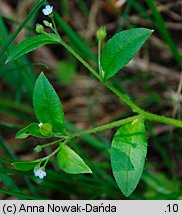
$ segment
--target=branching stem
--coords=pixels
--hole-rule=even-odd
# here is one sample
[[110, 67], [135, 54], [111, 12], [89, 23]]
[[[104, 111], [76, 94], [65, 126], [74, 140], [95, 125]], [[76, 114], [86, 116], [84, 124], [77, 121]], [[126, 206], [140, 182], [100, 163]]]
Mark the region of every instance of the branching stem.
[[108, 129], [109, 129], [122, 126], [123, 125], [130, 123], [139, 118], [143, 116], [139, 115], [135, 115], [137, 116], [131, 116], [133, 117], [126, 118], [122, 120], [117, 121], [107, 124], [100, 126], [90, 129], [82, 131], [77, 132], [71, 135], [71, 138], [79, 137], [90, 134], [99, 132], [104, 131]]
[[[66, 43], [60, 39], [60, 44], [67, 50], [78, 60], [100, 81], [111, 91], [120, 98], [121, 102], [127, 105], [131, 108], [134, 113], [138, 113], [138, 115], [136, 115], [117, 121], [90, 129], [82, 131], [79, 131], [65, 137], [52, 142], [41, 146], [37, 146], [37, 148], [42, 150], [44, 148], [58, 143], [64, 141], [63, 144], [67, 144], [70, 140], [71, 139], [78, 137], [84, 136], [90, 134], [100, 132], [109, 129], [122, 126], [123, 125], [130, 123], [139, 118], [143, 118], [145, 120], [149, 120], [158, 122], [171, 125], [182, 128], [182, 121], [177, 120], [170, 118], [154, 114], [147, 112], [138, 106], [126, 96], [123, 94], [108, 81], [104, 82], [103, 83], [101, 72], [100, 58], [100, 54], [99, 55], [99, 73], [89, 64], [76, 52]], [[48, 156], [38, 160], [39, 161], [45, 161], [44, 166], [45, 167], [49, 160], [59, 151], [59, 147], [49, 155]], [[100, 52], [100, 47], [98, 48], [99, 54]]]
[[[124, 95], [117, 89], [113, 86], [108, 81], [104, 83], [107, 88], [111, 90], [114, 94], [118, 96], [122, 102], [130, 107], [134, 113], [137, 113], [143, 116], [144, 119], [158, 122], [171, 125], [182, 128], [182, 121], [162, 116], [161, 116], [147, 112], [139, 107], [133, 102]], [[60, 44], [66, 49], [78, 60], [93, 74], [96, 78], [102, 82], [103, 82], [101, 77], [93, 67], [89, 64], [77, 53], [66, 43], [64, 41], [60, 41]], [[103, 127], [104, 126], [100, 127], [103, 128]]]

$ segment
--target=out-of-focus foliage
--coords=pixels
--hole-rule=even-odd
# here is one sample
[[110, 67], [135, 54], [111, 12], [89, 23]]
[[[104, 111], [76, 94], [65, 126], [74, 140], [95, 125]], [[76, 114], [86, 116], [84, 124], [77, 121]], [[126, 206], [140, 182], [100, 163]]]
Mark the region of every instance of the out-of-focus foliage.
[[[114, 129], [94, 136], [87, 135], [80, 139], [72, 140], [70, 144], [79, 155], [92, 170], [93, 175], [70, 175], [60, 171], [53, 159], [47, 171], [47, 176], [43, 181], [35, 178], [32, 171], [13, 170], [11, 164], [13, 160], [29, 160], [34, 161], [39, 156], [50, 152], [54, 149], [50, 147], [44, 153], [33, 154], [33, 149], [36, 145], [46, 143], [41, 140], [35, 139], [31, 137], [26, 140], [16, 140], [15, 135], [17, 131], [32, 122], [37, 122], [33, 112], [31, 99], [36, 78], [40, 72], [44, 71], [54, 86], [62, 101], [66, 119], [66, 129], [75, 132], [79, 128], [86, 129], [128, 116], [132, 113], [127, 108], [121, 105], [119, 101], [86, 72], [82, 65], [73, 66], [75, 60], [63, 49], [50, 45], [39, 49], [28, 55], [9, 63], [5, 64], [9, 50], [13, 48], [14, 44], [28, 37], [35, 36], [35, 26], [41, 17], [41, 10], [37, 13], [37, 6], [29, 17], [27, 11], [31, 11], [34, 3], [27, 1], [8, 1], [2, 0], [0, 11], [0, 48], [4, 45], [8, 38], [21, 23], [26, 20], [18, 31], [13, 41], [0, 58], [0, 132], [0, 144], [1, 148], [0, 169], [1, 199], [13, 198], [26, 199], [125, 199], [118, 188], [111, 173], [111, 169], [109, 156], [111, 139], [116, 131]], [[122, 71], [112, 82], [121, 92], [121, 85], [133, 96], [133, 100], [142, 107], [154, 113], [181, 118], [181, 89], [180, 85], [181, 59], [181, 45], [180, 40], [181, 30], [181, 20], [180, 1], [169, 2], [160, 0], [156, 1], [140, 1], [128, 0], [125, 4], [118, 8], [113, 1], [87, 1], [79, 0], [73, 1], [51, 1], [56, 11], [56, 21], [59, 27], [58, 29], [65, 41], [69, 41], [82, 57], [89, 60], [92, 65], [96, 66], [96, 54], [97, 50], [95, 34], [99, 26], [105, 25], [108, 32], [107, 40], [116, 32], [133, 27], [144, 27], [156, 30], [149, 42]], [[148, 123], [149, 149], [145, 168], [142, 176], [142, 180], [135, 191], [128, 199], [182, 199], [181, 186], [181, 162], [182, 146], [181, 130], [160, 124]], [[22, 7], [27, 9], [22, 12]]]

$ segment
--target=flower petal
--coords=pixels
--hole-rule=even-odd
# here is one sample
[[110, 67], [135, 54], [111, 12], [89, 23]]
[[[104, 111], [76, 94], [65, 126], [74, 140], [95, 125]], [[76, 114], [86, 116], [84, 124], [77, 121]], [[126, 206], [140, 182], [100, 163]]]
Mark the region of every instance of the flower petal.
[[50, 5], [46, 5], [46, 9], [49, 10], [50, 9]]
[[44, 177], [44, 176], [41, 172], [41, 175], [40, 173], [38, 177], [41, 179], [45, 178]]
[[46, 6], [43, 10], [42, 9], [43, 14], [47, 16], [47, 15], [51, 14], [53, 10], [53, 6], [47, 5]]

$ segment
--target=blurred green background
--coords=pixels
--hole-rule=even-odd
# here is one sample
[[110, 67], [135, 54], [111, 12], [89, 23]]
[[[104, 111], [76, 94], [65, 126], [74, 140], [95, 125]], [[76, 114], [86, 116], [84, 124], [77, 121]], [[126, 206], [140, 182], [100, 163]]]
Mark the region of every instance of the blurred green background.
[[[45, 46], [19, 59], [5, 65], [9, 50], [13, 49], [13, 46], [29, 36], [35, 35], [35, 25], [45, 19], [39, 7], [34, 7], [37, 1], [29, 0], [2, 0], [0, 8], [0, 48], [7, 43], [8, 38], [13, 35], [8, 41], [10, 45], [6, 47], [0, 59], [0, 166], [0, 199], [126, 199], [121, 193], [112, 175], [109, 155], [111, 140], [117, 129], [110, 130], [91, 136], [87, 136], [74, 140], [70, 144], [92, 169], [94, 175], [68, 175], [60, 171], [53, 159], [49, 165], [47, 171], [47, 177], [42, 181], [33, 176], [33, 172], [22, 172], [14, 170], [9, 164], [4, 162], [3, 157], [22, 160], [32, 160], [50, 153], [54, 149], [50, 147], [38, 154], [33, 153], [33, 148], [39, 144], [44, 144], [51, 140], [38, 139], [31, 137], [25, 140], [16, 140], [15, 135], [18, 130], [35, 120], [32, 105], [32, 92], [36, 78], [40, 72], [44, 72], [56, 90], [62, 102], [69, 130], [84, 129], [90, 128], [132, 115], [130, 109], [122, 105], [117, 97], [113, 95], [102, 85], [78, 62], [66, 51], [61, 47], [54, 45]], [[53, 0], [48, 2], [54, 7], [56, 23], [63, 40], [67, 41], [80, 55], [97, 69], [97, 42], [95, 36], [97, 29], [104, 24], [108, 32], [107, 40], [118, 31], [134, 27], [144, 27], [156, 30], [152, 36], [135, 57], [111, 82], [120, 90], [126, 89], [135, 102], [143, 108], [151, 112], [175, 118], [181, 119], [181, 106], [182, 98], [181, 94], [182, 82], [181, 68], [182, 60], [182, 1], [159, 0], [155, 1], [151, 0], [142, 1], [128, 0], [124, 1], [116, 0], [87, 0]], [[142, 178], [136, 190], [128, 199], [182, 199], [181, 179], [182, 175], [182, 164], [181, 160], [182, 150], [182, 142], [181, 129], [156, 123], [146, 122], [148, 134], [148, 155]], [[34, 8], [31, 14], [28, 13]]]

